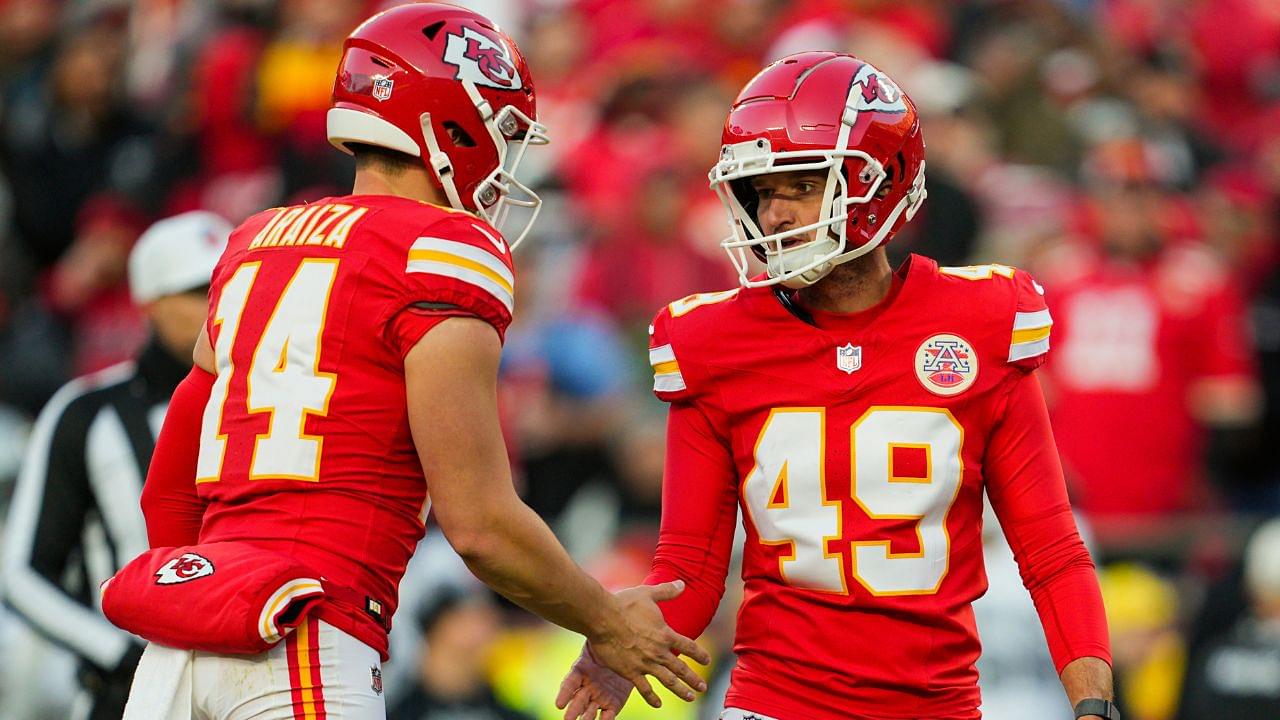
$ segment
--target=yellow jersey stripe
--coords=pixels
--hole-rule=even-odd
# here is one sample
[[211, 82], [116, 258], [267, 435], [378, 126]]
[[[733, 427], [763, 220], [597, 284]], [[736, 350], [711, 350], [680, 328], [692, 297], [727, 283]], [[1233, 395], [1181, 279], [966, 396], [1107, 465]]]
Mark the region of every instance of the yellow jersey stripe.
[[[484, 265], [503, 278], [510, 284], [514, 285], [514, 274], [505, 261], [506, 247], [495, 239], [490, 239], [494, 251], [473, 244], [427, 236], [416, 238], [409, 251], [429, 250], [442, 252], [467, 259]], [[478, 232], [480, 226], [475, 226]]]
[[477, 272], [493, 281], [509, 293], [514, 294], [513, 285], [507, 279], [495, 272], [489, 267], [479, 262], [443, 251], [435, 250], [414, 249], [409, 252], [409, 261], [431, 261], [449, 264]]
[[1011, 344], [1017, 344], [1037, 341], [1049, 337], [1052, 325], [1043, 327], [1015, 330], [1012, 334], [1012, 339]]
[[1040, 340], [1032, 342], [1017, 344], [1011, 346], [1008, 361], [1012, 362], [1037, 356], [1048, 352], [1049, 348], [1049, 337], [1047, 336]]
[[670, 360], [653, 365], [654, 374], [660, 374], [679, 373], [679, 366], [677, 360]]
[[297, 637], [296, 651], [300, 693], [303, 713], [306, 720], [315, 720], [316, 714], [310, 658], [310, 642], [308, 622], [304, 621], [298, 627], [296, 631]]
[[281, 637], [274, 623], [277, 613], [281, 611], [282, 607], [300, 595], [321, 593], [323, 589], [320, 583], [311, 579], [299, 579], [288, 583], [276, 592], [265, 607], [264, 612], [260, 620], [260, 634], [266, 642], [274, 642]]

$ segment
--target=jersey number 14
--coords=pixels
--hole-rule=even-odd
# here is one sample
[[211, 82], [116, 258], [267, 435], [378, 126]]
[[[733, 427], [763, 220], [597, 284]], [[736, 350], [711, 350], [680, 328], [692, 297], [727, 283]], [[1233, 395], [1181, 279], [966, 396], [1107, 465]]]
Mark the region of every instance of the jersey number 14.
[[[339, 260], [323, 258], [304, 258], [277, 300], [272, 314], [256, 343], [247, 372], [244, 410], [250, 413], [270, 413], [268, 433], [256, 436], [248, 474], [250, 480], [264, 479], [318, 481], [323, 438], [305, 433], [305, 420], [310, 415], [325, 416], [336, 381], [335, 374], [320, 372], [318, 365], [325, 318]], [[196, 482], [212, 482], [220, 480], [228, 436], [222, 427], [232, 376], [241, 371], [232, 360], [232, 347], [238, 337], [241, 318], [261, 265], [260, 261], [241, 264], [222, 289], [213, 321], [221, 326], [214, 347], [217, 375], [203, 418]]]

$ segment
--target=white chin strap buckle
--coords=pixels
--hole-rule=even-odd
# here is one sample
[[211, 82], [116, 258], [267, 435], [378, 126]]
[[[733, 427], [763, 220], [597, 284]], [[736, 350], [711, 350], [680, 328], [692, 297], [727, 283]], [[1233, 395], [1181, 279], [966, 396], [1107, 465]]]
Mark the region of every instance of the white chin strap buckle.
[[441, 152], [436, 153], [432, 153], [429, 160], [431, 166], [436, 173], [441, 176], [452, 173], [452, 166], [447, 154]]

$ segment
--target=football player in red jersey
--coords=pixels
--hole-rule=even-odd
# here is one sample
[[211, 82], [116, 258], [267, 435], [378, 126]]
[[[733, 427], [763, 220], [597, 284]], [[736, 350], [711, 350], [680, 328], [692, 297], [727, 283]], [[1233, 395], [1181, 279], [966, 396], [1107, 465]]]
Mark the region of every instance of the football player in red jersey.
[[[740, 273], [741, 289], [685, 297], [657, 313], [649, 348], [657, 396], [670, 404], [662, 526], [649, 583], [685, 580], [685, 594], [660, 604], [671, 627], [693, 638], [705, 629], [722, 596], [739, 506], [745, 524], [744, 593], [734, 645], [738, 657], [722, 717], [734, 720], [969, 719], [981, 716], [976, 660], [981, 651], [970, 603], [986, 590], [980, 535], [984, 489], [997, 513], [1038, 611], [1068, 698], [1080, 717], [1115, 717], [1106, 623], [1094, 569], [1075, 526], [1035, 369], [1046, 359], [1051, 321], [1038, 285], [1025, 273], [1000, 264], [946, 269], [918, 255], [893, 272], [882, 247], [924, 201], [924, 147], [914, 105], [883, 72], [849, 55], [810, 51], [767, 66], [739, 95], [725, 123], [721, 156], [710, 177], [735, 229], [723, 244]], [[556, 698], [567, 718], [614, 717], [631, 690], [583, 653]], [[748, 251], [765, 263], [764, 274], [750, 276]]]
[[[224, 607], [186, 607], [191, 637], [215, 636], [259, 589], [221, 572], [213, 557], [227, 558], [226, 566], [306, 567], [318, 579], [285, 585], [251, 611], [264, 643], [288, 637], [263, 652], [240, 657], [151, 644], [140, 666], [126, 718], [384, 718], [379, 662], [385, 659], [397, 588], [431, 507], [444, 534], [478, 577], [502, 594], [547, 619], [586, 635], [595, 657], [634, 681], [650, 702], [661, 704], [644, 677], [648, 673], [688, 700], [706, 685], [672, 650], [706, 661], [705, 652], [667, 627], [655, 602], [680, 594], [680, 582], [610, 594], [577, 567], [549, 530], [515, 494], [496, 413], [496, 385], [501, 340], [514, 310], [512, 251], [528, 225], [507, 241], [498, 229], [514, 205], [532, 212], [539, 204], [514, 175], [527, 146], [545, 141], [528, 66], [512, 41], [482, 16], [450, 4], [409, 4], [375, 15], [347, 38], [328, 117], [330, 142], [353, 155], [358, 169], [352, 195], [269, 210], [250, 218], [232, 234], [211, 284], [211, 312], [195, 353], [195, 367], [173, 399], [142, 497], [152, 548], [172, 549], [175, 560], [161, 568], [161, 586], [186, 589], [185, 582], [208, 588], [200, 597], [238, 599]], [[184, 562], [194, 571], [178, 575], [163, 570]]]

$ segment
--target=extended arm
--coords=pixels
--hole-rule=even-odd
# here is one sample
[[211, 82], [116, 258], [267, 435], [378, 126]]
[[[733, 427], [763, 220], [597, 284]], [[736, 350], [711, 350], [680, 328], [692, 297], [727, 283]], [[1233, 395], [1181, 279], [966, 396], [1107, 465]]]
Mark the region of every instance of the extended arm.
[[195, 482], [202, 418], [216, 377], [213, 373], [212, 351], [206, 334], [202, 330], [194, 354], [195, 364], [188, 376], [177, 387], [170, 401], [149, 467], [141, 498], [141, 503], [151, 547], [169, 547], [197, 544], [206, 503], [196, 493]]
[[1110, 653], [1105, 614], [1094, 566], [1075, 525], [1042, 393], [1034, 373], [1018, 377], [1008, 396], [1004, 414], [992, 437], [987, 450], [986, 475], [988, 493], [1043, 625], [1051, 655], [1072, 706], [1085, 697], [1112, 699]]
[[404, 358], [410, 424], [426, 477], [437, 521], [449, 541], [478, 578], [509, 599], [552, 622], [586, 635], [597, 653], [642, 691], [653, 705], [661, 705], [642, 675], [650, 673], [676, 692], [692, 696], [676, 679], [677, 674], [692, 688], [702, 684], [690, 668], [670, 655], [673, 648], [696, 657], [706, 657], [690, 640], [679, 636], [659, 620], [644, 618], [647, 599], [662, 599], [674, 590], [673, 586], [615, 598], [574, 563], [543, 521], [516, 496], [498, 421], [495, 392], [501, 343], [489, 323], [470, 317], [449, 317], [430, 330]]
[[[661, 603], [663, 616], [673, 629], [688, 637], [699, 637], [711, 620], [723, 596], [737, 518], [737, 478], [727, 439], [717, 432], [715, 424], [691, 402], [673, 402], [668, 418], [666, 460], [660, 538], [647, 585], [682, 580], [686, 589], [679, 596]], [[614, 720], [626, 702], [630, 688], [602, 668], [586, 649], [562, 684], [556, 702], [567, 720], [591, 719]]]
[[737, 477], [728, 443], [705, 414], [691, 403], [673, 403], [668, 420], [666, 460], [660, 535], [651, 572], [646, 580], [647, 585], [682, 579], [687, 589], [678, 597], [661, 604], [664, 616], [673, 629], [689, 637], [699, 637], [712, 619], [724, 592], [737, 518]]

